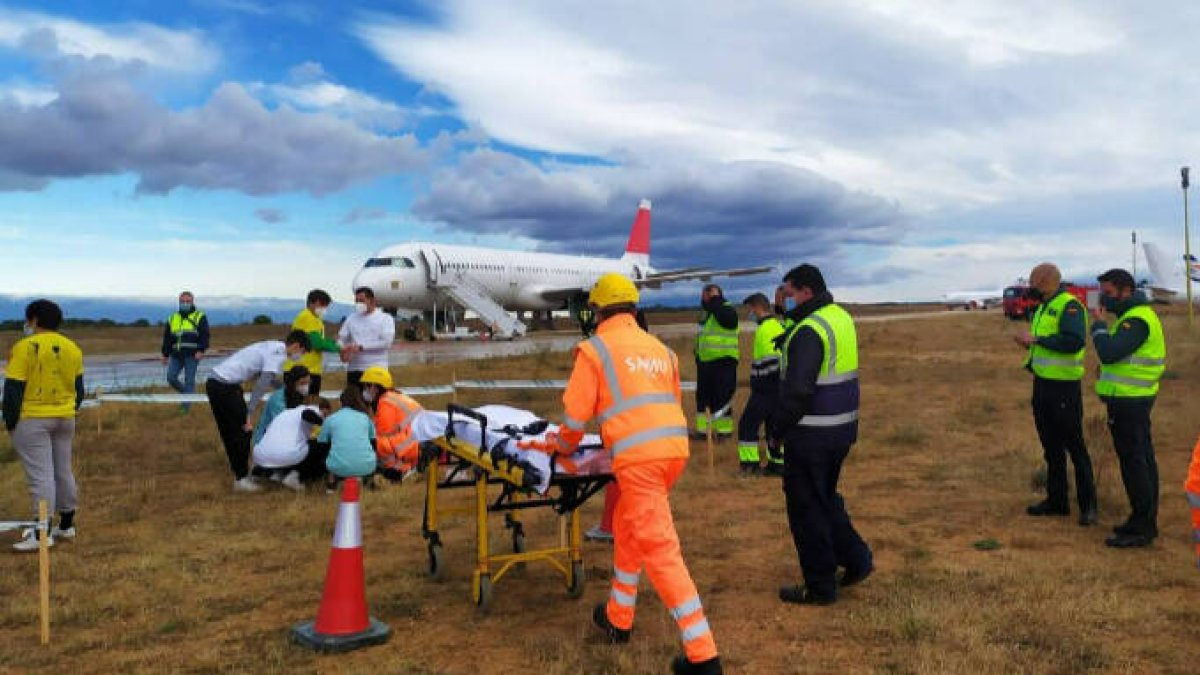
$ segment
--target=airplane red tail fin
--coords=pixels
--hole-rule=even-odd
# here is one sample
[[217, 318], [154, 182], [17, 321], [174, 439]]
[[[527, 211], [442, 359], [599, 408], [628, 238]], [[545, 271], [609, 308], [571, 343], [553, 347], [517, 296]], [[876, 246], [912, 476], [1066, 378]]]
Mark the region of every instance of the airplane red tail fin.
[[638, 210], [633, 223], [625, 251], [624, 259], [634, 259], [641, 264], [647, 265], [649, 261], [650, 245], [651, 213], [651, 203], [649, 199], [642, 199], [639, 204]]

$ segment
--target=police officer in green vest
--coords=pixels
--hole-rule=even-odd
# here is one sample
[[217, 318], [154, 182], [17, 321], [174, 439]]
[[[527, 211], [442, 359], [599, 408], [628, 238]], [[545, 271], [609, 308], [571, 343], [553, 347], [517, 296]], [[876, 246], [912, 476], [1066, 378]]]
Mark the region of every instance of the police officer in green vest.
[[[778, 404], [780, 361], [780, 348], [776, 343], [785, 330], [780, 318], [775, 315], [771, 304], [763, 293], [756, 293], [743, 300], [751, 316], [758, 324], [755, 332], [750, 379], [750, 396], [738, 422], [738, 452], [742, 475], [751, 476], [760, 474], [759, 441], [759, 427], [770, 428], [770, 416]], [[783, 460], [782, 450], [768, 434], [766, 475], [782, 475]]]
[[1150, 545], [1157, 534], [1157, 515], [1159, 495], [1159, 476], [1151, 435], [1151, 413], [1166, 364], [1166, 347], [1161, 322], [1143, 294], [1137, 290], [1132, 275], [1124, 269], [1111, 269], [1099, 277], [1102, 308], [1118, 317], [1111, 327], [1106, 325], [1098, 308], [1093, 309], [1094, 323], [1092, 337], [1101, 365], [1095, 390], [1107, 406], [1109, 426], [1120, 465], [1122, 479], [1132, 512], [1126, 521], [1114, 528], [1114, 534], [1106, 539], [1106, 545], [1115, 548], [1143, 547]]
[[714, 433], [720, 438], [730, 437], [733, 433], [732, 403], [736, 387], [739, 352], [739, 341], [738, 315], [733, 306], [725, 299], [721, 288], [714, 284], [708, 284], [702, 289], [701, 302], [703, 310], [695, 353], [697, 365], [696, 416], [695, 437], [704, 438], [711, 422]]
[[1029, 296], [1040, 303], [1033, 317], [1030, 330], [1014, 338], [1018, 345], [1029, 350], [1025, 366], [1034, 376], [1032, 399], [1033, 416], [1047, 467], [1047, 498], [1025, 509], [1030, 516], [1065, 516], [1070, 514], [1066, 463], [1068, 454], [1074, 467], [1080, 526], [1093, 525], [1097, 519], [1097, 499], [1092, 465], [1083, 435], [1082, 420], [1083, 412], [1081, 380], [1084, 374], [1084, 360], [1087, 331], [1087, 317], [1083, 305], [1061, 284], [1061, 271], [1052, 263], [1042, 263], [1031, 270]]
[[[166, 378], [169, 385], [179, 393], [193, 393], [195, 389], [195, 381], [198, 364], [208, 349], [210, 336], [208, 320], [204, 313], [195, 307], [193, 294], [187, 290], [178, 295], [178, 310], [170, 315], [164, 327], [161, 351], [162, 362], [168, 366]], [[181, 411], [188, 411], [188, 404], [181, 404]], [[181, 372], [185, 378], [180, 382]]]
[[791, 269], [784, 277], [786, 292], [796, 305], [784, 318], [792, 323], [782, 338], [780, 402], [771, 422], [771, 436], [784, 442], [784, 486], [789, 524], [800, 561], [804, 585], [783, 586], [778, 594], [784, 602], [824, 606], [836, 602], [838, 590], [864, 581], [874, 570], [872, 551], [855, 530], [837, 487], [842, 465], [857, 438], [859, 401], [857, 336], [853, 320], [843, 308], [835, 304], [818, 267], [806, 264]]

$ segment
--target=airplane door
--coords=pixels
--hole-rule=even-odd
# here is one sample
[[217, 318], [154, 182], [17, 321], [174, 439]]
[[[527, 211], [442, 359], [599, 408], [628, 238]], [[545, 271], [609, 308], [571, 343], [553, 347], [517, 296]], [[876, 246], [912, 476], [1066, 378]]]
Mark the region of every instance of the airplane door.
[[443, 265], [435, 249], [428, 249], [422, 248], [420, 251], [420, 256], [426, 268], [427, 283], [431, 286], [438, 286]]

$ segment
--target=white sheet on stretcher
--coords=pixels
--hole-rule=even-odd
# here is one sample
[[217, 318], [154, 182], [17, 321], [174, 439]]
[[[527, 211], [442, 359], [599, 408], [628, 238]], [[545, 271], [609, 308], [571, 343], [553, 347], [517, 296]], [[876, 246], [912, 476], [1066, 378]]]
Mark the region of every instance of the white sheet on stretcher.
[[[541, 451], [517, 449], [515, 440], [543, 439], [549, 432], [557, 432], [558, 426], [551, 424], [543, 433], [536, 435], [521, 435], [518, 439], [500, 430], [507, 426], [521, 428], [538, 422], [541, 418], [529, 411], [502, 405], [488, 405], [473, 409], [487, 418], [488, 437], [484, 446], [490, 450], [502, 445], [505, 454], [517, 461], [536, 470], [540, 478], [535, 487], [538, 492], [543, 494], [548, 490], [551, 476], [551, 456]], [[611, 472], [611, 463], [608, 451], [599, 447], [602, 441], [598, 435], [587, 434], [580, 446], [594, 446], [598, 449], [581, 450], [569, 458], [575, 466], [577, 475]], [[418, 441], [429, 441], [445, 435], [448, 421], [448, 413], [425, 410], [418, 414], [410, 427]], [[475, 419], [459, 416], [454, 421], [455, 435], [462, 440], [475, 446], [480, 444], [480, 425]], [[566, 472], [561, 462], [557, 469], [560, 474]]]

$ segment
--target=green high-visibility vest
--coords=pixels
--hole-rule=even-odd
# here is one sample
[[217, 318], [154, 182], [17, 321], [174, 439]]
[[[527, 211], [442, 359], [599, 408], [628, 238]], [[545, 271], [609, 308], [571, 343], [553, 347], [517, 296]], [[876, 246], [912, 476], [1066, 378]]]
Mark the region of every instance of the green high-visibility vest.
[[830, 304], [817, 310], [793, 327], [786, 336], [781, 354], [782, 377], [786, 379], [788, 351], [792, 339], [803, 328], [810, 328], [817, 334], [823, 344], [823, 359], [818, 375], [811, 408], [820, 414], [807, 414], [798, 422], [798, 426], [831, 427], [855, 422], [858, 418], [858, 370], [859, 366], [856, 331], [852, 317], [842, 308], [835, 304]]
[[751, 378], [756, 379], [778, 375], [780, 366], [780, 349], [776, 345], [776, 338], [785, 332], [785, 328], [778, 318], [770, 316], [762, 320], [757, 327], [754, 338], [753, 357], [751, 368]]
[[169, 317], [169, 328], [175, 340], [174, 350], [191, 349], [199, 349], [199, 325], [205, 315], [199, 310], [194, 310], [185, 317], [177, 311]]
[[[732, 328], [725, 328], [720, 325], [712, 314], [706, 313], [704, 318], [701, 322], [701, 326], [697, 341], [697, 357], [702, 362], [708, 362], [723, 358], [730, 358], [737, 359], [739, 355], [739, 344], [738, 340], [739, 330], [736, 325]], [[722, 304], [726, 307], [731, 307], [730, 303], [726, 301]]]
[[1156, 395], [1159, 389], [1159, 382], [1165, 370], [1166, 348], [1161, 322], [1155, 312], [1147, 305], [1139, 305], [1130, 309], [1109, 327], [1110, 335], [1115, 335], [1124, 321], [1135, 318], [1144, 321], [1150, 330], [1147, 338], [1132, 355], [1113, 364], [1101, 364], [1101, 374], [1096, 383], [1096, 391], [1100, 396], [1123, 398], [1147, 397]]
[[[1027, 364], [1037, 376], [1044, 379], [1064, 381], [1080, 381], [1084, 374], [1085, 349], [1081, 347], [1078, 351], [1070, 354], [1054, 351], [1035, 343], [1030, 346]], [[1032, 321], [1032, 335], [1037, 338], [1050, 336], [1058, 334], [1062, 317], [1069, 304], [1078, 301], [1070, 292], [1062, 291], [1049, 301], [1038, 306]], [[1076, 310], [1082, 312], [1082, 305]], [[1087, 319], [1085, 315], [1085, 336]]]

